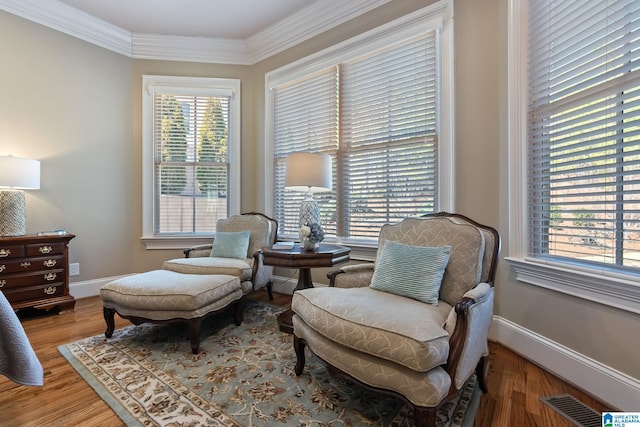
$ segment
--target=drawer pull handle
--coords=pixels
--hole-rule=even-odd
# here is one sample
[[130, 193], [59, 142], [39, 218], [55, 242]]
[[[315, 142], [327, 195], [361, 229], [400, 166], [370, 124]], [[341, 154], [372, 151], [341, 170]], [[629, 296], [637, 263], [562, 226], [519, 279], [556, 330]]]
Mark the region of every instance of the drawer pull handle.
[[48, 281], [51, 281], [56, 279], [57, 275], [56, 273], [48, 273], [44, 275], [44, 279]]
[[4, 265], [0, 265], [0, 272], [4, 271], [6, 268], [7, 267], [3, 264]]
[[0, 257], [8, 257], [10, 255], [11, 251], [7, 249], [0, 249]]
[[56, 265], [56, 260], [49, 259], [49, 260], [44, 261], [44, 265], [47, 267], [52, 267]]
[[48, 295], [52, 295], [55, 294], [57, 288], [54, 286], [52, 286], [44, 289], [44, 293]]
[[4, 287], [6, 283], [6, 280], [0, 280], [0, 288]]
[[19, 265], [24, 268], [28, 268], [30, 265], [31, 267], [31, 263], [29, 262], [23, 262]]
[[52, 251], [52, 247], [50, 246], [42, 246], [40, 247], [39, 248], [39, 252], [43, 254], [47, 254], [51, 252]]

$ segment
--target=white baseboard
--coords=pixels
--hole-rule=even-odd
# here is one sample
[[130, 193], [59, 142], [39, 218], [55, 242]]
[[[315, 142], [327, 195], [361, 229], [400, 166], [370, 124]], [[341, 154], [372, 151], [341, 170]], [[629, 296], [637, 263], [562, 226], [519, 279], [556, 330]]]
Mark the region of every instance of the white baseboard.
[[90, 297], [99, 295], [99, 291], [102, 286], [112, 281], [130, 275], [123, 275], [119, 276], [116, 276], [76, 282], [69, 282], [69, 292], [75, 299]]
[[280, 276], [275, 276], [275, 274], [272, 278], [273, 284], [272, 288], [273, 292], [289, 295], [292, 295], [295, 288], [297, 284], [297, 278], [293, 278]]
[[501, 344], [566, 381], [585, 391], [606, 404], [612, 406], [611, 410], [637, 411], [640, 406], [640, 380], [623, 373], [525, 328], [502, 317], [494, 316], [489, 336], [490, 339]]
[[[566, 381], [587, 392], [604, 403], [612, 406], [611, 410], [637, 411], [640, 406], [640, 380], [625, 374], [547, 338], [499, 316], [494, 316], [489, 336], [491, 340], [503, 345]], [[82, 298], [99, 295], [99, 289], [105, 284], [126, 275], [70, 283], [70, 294], [76, 298]], [[292, 294], [297, 282], [296, 278], [273, 276], [273, 292]], [[313, 284], [319, 286], [323, 284]]]

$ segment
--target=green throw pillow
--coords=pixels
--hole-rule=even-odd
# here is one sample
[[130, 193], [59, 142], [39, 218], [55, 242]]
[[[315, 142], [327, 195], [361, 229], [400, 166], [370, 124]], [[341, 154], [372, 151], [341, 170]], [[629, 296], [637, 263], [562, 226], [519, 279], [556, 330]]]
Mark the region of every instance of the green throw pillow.
[[426, 247], [422, 246], [412, 246], [393, 241], [385, 241], [376, 265], [370, 286], [371, 288], [418, 300], [430, 304], [437, 305], [442, 278], [451, 253], [451, 246]]
[[215, 257], [235, 258], [246, 259], [249, 244], [250, 232], [248, 231], [243, 231], [239, 232], [216, 232], [215, 235], [210, 256]]

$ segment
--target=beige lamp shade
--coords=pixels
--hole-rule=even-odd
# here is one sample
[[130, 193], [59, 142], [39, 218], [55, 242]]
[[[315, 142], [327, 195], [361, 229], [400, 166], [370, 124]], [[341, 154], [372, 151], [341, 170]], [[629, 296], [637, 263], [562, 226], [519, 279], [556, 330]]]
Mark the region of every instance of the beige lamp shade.
[[36, 160], [27, 159], [10, 156], [0, 156], [0, 188], [25, 189], [40, 189], [40, 162]]
[[23, 189], [40, 189], [40, 162], [36, 160], [25, 159], [11, 156], [0, 156], [0, 236], [18, 236], [26, 234], [26, 221], [25, 198]]
[[332, 190], [332, 163], [330, 155], [325, 153], [294, 152], [288, 155], [286, 162], [285, 177], [285, 188], [289, 190], [313, 193]]
[[332, 188], [332, 161], [330, 155], [323, 153], [295, 152], [288, 155], [286, 163], [285, 176], [285, 189], [302, 192], [306, 192], [306, 197], [302, 202], [300, 207], [299, 226], [306, 225], [316, 224], [320, 225], [321, 220], [319, 207], [316, 201], [313, 197], [313, 193], [325, 191], [330, 191]]

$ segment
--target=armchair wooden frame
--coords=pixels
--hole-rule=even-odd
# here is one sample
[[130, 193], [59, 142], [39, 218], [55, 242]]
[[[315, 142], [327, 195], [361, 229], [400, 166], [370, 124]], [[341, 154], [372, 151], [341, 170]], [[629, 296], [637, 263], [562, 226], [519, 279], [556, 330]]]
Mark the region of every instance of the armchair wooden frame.
[[[371, 386], [359, 380], [316, 355], [319, 360], [325, 365], [331, 374], [361, 385], [366, 388], [398, 397], [414, 408], [415, 425], [418, 427], [435, 426], [437, 410], [445, 402], [452, 399], [460, 390], [455, 387], [455, 381], [452, 381], [448, 393], [437, 407], [426, 407], [414, 405], [402, 394], [393, 391]], [[476, 302], [471, 298], [463, 297], [455, 305], [457, 320], [449, 341], [450, 347], [447, 362], [443, 368], [451, 378], [455, 378], [457, 367], [463, 354], [465, 337], [469, 326], [468, 319], [470, 307]], [[497, 230], [489, 226], [481, 224], [463, 215], [445, 212], [422, 215], [424, 217], [451, 217], [458, 218], [471, 224], [483, 231], [493, 236], [494, 244], [489, 254], [485, 252], [485, 257], [490, 257], [490, 263], [482, 281], [493, 287], [500, 250], [500, 238]], [[297, 358], [295, 369], [296, 375], [302, 375], [305, 363], [305, 348], [307, 344], [304, 339], [297, 337], [294, 333], [294, 348]], [[488, 366], [485, 356], [480, 359], [475, 369], [480, 389], [485, 393], [487, 392], [486, 377]], [[330, 281], [329, 287], [335, 287], [338, 276], [346, 272], [342, 268], [326, 273]]]
[[[261, 264], [262, 266], [263, 255], [260, 249], [253, 254], [254, 263], [253, 261], [251, 282], [256, 284], [256, 278]], [[260, 216], [270, 221], [274, 224], [274, 239], [270, 244], [277, 242], [278, 228], [278, 222], [274, 219], [260, 212], [245, 212], [240, 215], [255, 215]], [[185, 258], [191, 258], [191, 253], [195, 250], [211, 250], [212, 244], [208, 244], [204, 245], [200, 245], [191, 247], [183, 250]], [[273, 285], [272, 279], [267, 283], [266, 287], [270, 301], [273, 300], [273, 295], [272, 291]]]

